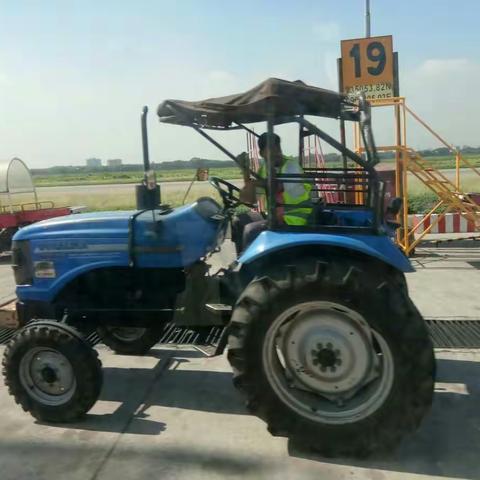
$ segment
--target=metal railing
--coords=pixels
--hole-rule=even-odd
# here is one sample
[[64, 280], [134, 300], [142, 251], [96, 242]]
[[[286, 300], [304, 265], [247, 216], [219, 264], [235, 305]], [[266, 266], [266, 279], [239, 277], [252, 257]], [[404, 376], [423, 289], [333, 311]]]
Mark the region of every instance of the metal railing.
[[[371, 100], [372, 107], [394, 107], [395, 145], [377, 146], [378, 152], [395, 152], [395, 193], [403, 199], [403, 207], [398, 219], [401, 226], [397, 233], [397, 242], [407, 255], [411, 253], [421, 240], [434, 229], [447, 213], [456, 212], [470, 220], [480, 231], [480, 206], [473, 202], [461, 188], [461, 171], [467, 169], [480, 177], [480, 170], [464, 157], [458, 149], [449, 143], [406, 105], [405, 97], [397, 97], [387, 99]], [[455, 182], [452, 181], [429, 161], [407, 145], [407, 121], [409, 117], [413, 119], [424, 128], [455, 156]], [[425, 214], [422, 220], [415, 225], [410, 225], [408, 213], [409, 207], [409, 175], [413, 175], [438, 197], [438, 200], [430, 211]], [[355, 151], [360, 154], [366, 150], [361, 143], [360, 133], [357, 125], [354, 125], [354, 133]]]

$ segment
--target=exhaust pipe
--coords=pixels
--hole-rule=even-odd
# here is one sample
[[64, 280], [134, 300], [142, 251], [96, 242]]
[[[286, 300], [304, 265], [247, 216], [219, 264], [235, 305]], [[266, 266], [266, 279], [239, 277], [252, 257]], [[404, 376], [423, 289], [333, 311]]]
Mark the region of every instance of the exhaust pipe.
[[160, 187], [156, 181], [155, 171], [151, 167], [149, 157], [148, 141], [147, 122], [148, 107], [144, 106], [142, 111], [141, 120], [142, 150], [143, 149], [144, 178], [142, 183], [136, 186], [136, 206], [138, 210], [151, 210], [159, 207], [161, 202]]

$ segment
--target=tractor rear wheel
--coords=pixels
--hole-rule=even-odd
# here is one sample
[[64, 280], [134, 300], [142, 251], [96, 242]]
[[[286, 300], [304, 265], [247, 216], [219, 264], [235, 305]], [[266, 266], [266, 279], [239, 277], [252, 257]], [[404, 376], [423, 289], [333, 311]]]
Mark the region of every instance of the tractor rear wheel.
[[95, 403], [100, 393], [103, 379], [101, 365], [97, 354], [76, 330], [69, 326], [52, 321], [37, 321], [21, 329], [7, 345], [2, 362], [5, 384], [16, 401], [23, 409], [39, 420], [47, 422], [70, 422], [82, 417]]
[[408, 433], [416, 429], [432, 404], [435, 370], [433, 347], [423, 319], [409, 298], [403, 275], [379, 264], [367, 265], [355, 260], [330, 259], [326, 261], [311, 260], [271, 272], [266, 276], [254, 279], [247, 287], [236, 304], [230, 326], [228, 357], [234, 371], [234, 384], [246, 394], [248, 408], [267, 423], [269, 431], [274, 435], [284, 436], [328, 456], [344, 456], [363, 457], [380, 450], [390, 450]]
[[141, 328], [137, 327], [124, 327], [102, 326], [97, 328], [97, 332], [102, 342], [116, 353], [123, 355], [144, 355], [160, 340], [163, 329], [162, 327]]

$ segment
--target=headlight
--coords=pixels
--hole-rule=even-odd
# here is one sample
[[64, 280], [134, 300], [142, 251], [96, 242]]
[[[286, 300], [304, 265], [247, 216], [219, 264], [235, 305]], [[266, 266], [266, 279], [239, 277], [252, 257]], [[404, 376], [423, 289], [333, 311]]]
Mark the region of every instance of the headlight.
[[33, 279], [32, 276], [32, 267], [29, 241], [25, 240], [12, 242], [12, 266], [14, 273], [15, 280], [17, 285], [22, 285], [31, 284]]

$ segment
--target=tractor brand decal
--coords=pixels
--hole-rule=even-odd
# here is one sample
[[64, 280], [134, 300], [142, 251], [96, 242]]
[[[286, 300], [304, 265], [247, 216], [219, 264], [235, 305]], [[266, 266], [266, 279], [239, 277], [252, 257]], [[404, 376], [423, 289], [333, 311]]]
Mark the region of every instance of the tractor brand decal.
[[128, 249], [128, 245], [124, 244], [111, 243], [109, 244], [89, 244], [86, 242], [73, 241], [69, 242], [60, 242], [43, 246], [39, 246], [34, 249], [34, 254], [54, 254], [77, 253], [87, 253], [120, 252], [126, 252]]
[[56, 278], [56, 273], [53, 261], [38, 261], [34, 263], [34, 274], [36, 278]]

